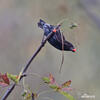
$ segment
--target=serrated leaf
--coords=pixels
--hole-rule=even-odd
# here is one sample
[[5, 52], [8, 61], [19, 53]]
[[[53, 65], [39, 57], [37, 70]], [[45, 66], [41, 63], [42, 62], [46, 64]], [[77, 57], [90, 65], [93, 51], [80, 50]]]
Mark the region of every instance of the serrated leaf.
[[7, 73], [3, 74], [0, 73], [0, 86], [6, 87], [7, 86], [10, 84], [9, 77], [8, 79]]
[[8, 78], [15, 82], [16, 83], [20, 82], [19, 81], [18, 76], [16, 75], [11, 74], [7, 73]]
[[55, 83], [55, 79], [51, 73], [49, 73], [49, 75], [50, 83], [53, 84]]
[[61, 94], [70, 100], [75, 100], [73, 96], [72, 96], [68, 93], [61, 90], [59, 90], [60, 95]]
[[71, 80], [70, 80], [68, 81], [67, 81], [61, 85], [63, 87], [61, 88], [68, 87], [71, 85]]
[[42, 79], [45, 83], [49, 84], [50, 83], [50, 79], [47, 77], [43, 77]]
[[49, 87], [53, 89], [58, 89], [58, 87], [59, 86], [55, 85], [50, 84]]

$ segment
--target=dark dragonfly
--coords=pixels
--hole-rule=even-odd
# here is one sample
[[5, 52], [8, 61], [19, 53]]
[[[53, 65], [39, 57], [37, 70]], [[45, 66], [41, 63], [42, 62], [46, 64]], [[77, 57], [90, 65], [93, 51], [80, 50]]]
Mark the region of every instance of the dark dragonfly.
[[[63, 34], [62, 36], [60, 29], [58, 29], [55, 34], [54, 33], [48, 41], [52, 46], [60, 50], [69, 51], [75, 52], [76, 50], [72, 43], [68, 42], [70, 41], [65, 40], [65, 38]], [[38, 23], [38, 28], [39, 26], [42, 30], [43, 28], [44, 34], [44, 36], [48, 36], [48, 34], [54, 30], [56, 26], [52, 25], [49, 24], [40, 19], [40, 21]], [[63, 39], [63, 43], [62, 41]]]

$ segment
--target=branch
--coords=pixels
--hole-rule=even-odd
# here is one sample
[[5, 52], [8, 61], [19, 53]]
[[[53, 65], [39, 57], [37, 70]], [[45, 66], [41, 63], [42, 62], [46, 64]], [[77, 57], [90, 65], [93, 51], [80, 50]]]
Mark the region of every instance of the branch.
[[[50, 33], [43, 41], [42, 41], [40, 45], [36, 51], [30, 59], [24, 68], [22, 72], [22, 75], [27, 71], [30, 65], [36, 56], [44, 46], [45, 45], [47, 40], [55, 33], [57, 32], [53, 31], [51, 32]], [[7, 90], [1, 99], [2, 100], [6, 100], [7, 98], [11, 93], [14, 89], [16, 85], [16, 83], [14, 83], [11, 87], [7, 89]], [[56, 29], [57, 31], [61, 25], [57, 25], [54, 30]], [[19, 81], [22, 81], [20, 80], [24, 77], [20, 77]]]

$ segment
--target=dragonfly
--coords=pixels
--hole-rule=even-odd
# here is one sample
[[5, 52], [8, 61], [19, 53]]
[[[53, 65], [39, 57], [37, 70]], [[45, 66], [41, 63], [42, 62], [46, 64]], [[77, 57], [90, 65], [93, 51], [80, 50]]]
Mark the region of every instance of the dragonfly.
[[[40, 19], [38, 23], [38, 27], [42, 29], [43, 29], [44, 33], [43, 38], [43, 40], [45, 36], [46, 37], [52, 32], [56, 33], [52, 35], [48, 40], [49, 43], [54, 47], [59, 50], [64, 51], [69, 51], [76, 52], [76, 48], [75, 47], [72, 43], [65, 39], [65, 37], [61, 31], [59, 30], [61, 29], [56, 30], [55, 27], [57, 26], [51, 25], [47, 23], [41, 19]], [[62, 66], [64, 60], [64, 56], [62, 56], [62, 60], [61, 65], [59, 71], [60, 72], [61, 72]], [[69, 27], [71, 27], [72, 28], [77, 26], [73, 25]]]

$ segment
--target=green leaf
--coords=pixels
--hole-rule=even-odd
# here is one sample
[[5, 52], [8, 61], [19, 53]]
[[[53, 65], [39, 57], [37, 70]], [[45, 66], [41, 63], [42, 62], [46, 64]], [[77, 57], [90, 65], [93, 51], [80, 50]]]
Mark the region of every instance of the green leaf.
[[50, 79], [47, 77], [43, 77], [42, 79], [45, 83], [49, 84], [50, 83]]
[[58, 92], [70, 100], [75, 100], [73, 96], [72, 96], [68, 93], [61, 90], [58, 91]]
[[27, 94], [27, 91], [25, 91], [21, 94], [24, 98]]
[[7, 73], [8, 78], [15, 82], [16, 83], [20, 82], [19, 81], [18, 76], [16, 75], [11, 74]]
[[51, 85], [50, 83], [49, 87], [53, 89], [58, 89], [58, 86], [56, 85]]

